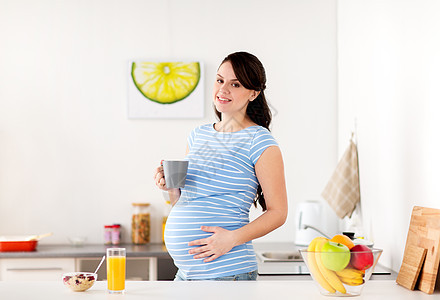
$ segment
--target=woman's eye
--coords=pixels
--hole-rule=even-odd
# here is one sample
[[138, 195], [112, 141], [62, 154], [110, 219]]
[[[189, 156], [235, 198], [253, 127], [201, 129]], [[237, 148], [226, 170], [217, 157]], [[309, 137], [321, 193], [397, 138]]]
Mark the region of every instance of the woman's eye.
[[223, 80], [219, 79], [217, 79], [217, 83], [223, 83]]
[[233, 83], [232, 86], [235, 87], [239, 87], [241, 86], [237, 83]]

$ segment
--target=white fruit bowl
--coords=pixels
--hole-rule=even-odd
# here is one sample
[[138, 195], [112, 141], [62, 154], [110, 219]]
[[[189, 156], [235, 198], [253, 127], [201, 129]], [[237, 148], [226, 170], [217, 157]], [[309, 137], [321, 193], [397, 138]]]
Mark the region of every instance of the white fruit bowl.
[[[341, 297], [352, 296], [359, 296], [363, 288], [370, 278], [377, 263], [382, 253], [383, 249], [372, 249], [370, 250], [373, 256], [373, 262], [372, 266], [364, 270], [359, 270], [352, 266], [352, 261], [343, 269], [337, 272], [330, 270], [325, 267], [321, 258], [325, 256], [327, 261], [330, 260], [340, 260], [341, 253], [333, 252], [323, 252], [309, 251], [306, 249], [300, 249], [299, 251], [314, 281], [318, 287], [321, 294], [327, 296], [337, 296]], [[366, 251], [356, 252], [356, 255], [371, 255]], [[351, 253], [352, 257], [353, 259], [353, 253]]]

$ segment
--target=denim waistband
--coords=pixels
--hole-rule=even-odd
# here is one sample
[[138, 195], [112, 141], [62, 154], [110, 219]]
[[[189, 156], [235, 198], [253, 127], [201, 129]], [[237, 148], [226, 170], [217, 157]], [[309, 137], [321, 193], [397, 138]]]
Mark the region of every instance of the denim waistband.
[[215, 278], [205, 279], [187, 279], [185, 275], [179, 270], [178, 270], [175, 276], [174, 282], [175, 281], [194, 281], [198, 280], [217, 281], [242, 281], [240, 280], [255, 281], [257, 278], [258, 273], [257, 270], [256, 270], [235, 275], [225, 276]]

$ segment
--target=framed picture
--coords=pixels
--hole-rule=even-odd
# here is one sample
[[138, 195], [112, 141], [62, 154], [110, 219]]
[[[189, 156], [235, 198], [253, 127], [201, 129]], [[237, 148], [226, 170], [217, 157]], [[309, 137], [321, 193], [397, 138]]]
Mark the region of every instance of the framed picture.
[[128, 92], [128, 118], [133, 119], [181, 119], [204, 118], [204, 75], [202, 62], [194, 61], [129, 61]]

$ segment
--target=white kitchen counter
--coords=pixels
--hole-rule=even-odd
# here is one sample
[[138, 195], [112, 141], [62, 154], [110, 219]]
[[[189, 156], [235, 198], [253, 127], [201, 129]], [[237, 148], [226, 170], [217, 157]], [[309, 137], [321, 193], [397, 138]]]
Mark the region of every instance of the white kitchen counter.
[[[106, 292], [106, 282], [96, 282], [92, 288], [85, 292], [73, 292], [63, 285], [61, 278], [59, 282], [0, 282], [0, 299], [26, 300], [30, 299], [37, 300], [41, 299], [50, 300], [88, 299], [93, 300], [103, 299], [108, 300], [153, 299], [203, 300], [250, 299], [254, 300], [283, 299], [332, 299], [325, 296], [320, 295], [313, 281], [266, 281], [246, 282], [204, 281], [184, 282], [162, 281], [127, 281], [125, 295], [111, 295]], [[408, 300], [439, 299], [440, 295], [439, 290], [433, 295], [428, 295], [420, 291], [410, 291], [389, 280], [368, 281], [361, 295], [353, 299], [372, 299], [376, 300], [385, 299], [391, 299]]]

